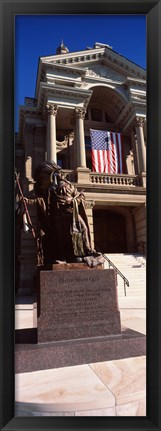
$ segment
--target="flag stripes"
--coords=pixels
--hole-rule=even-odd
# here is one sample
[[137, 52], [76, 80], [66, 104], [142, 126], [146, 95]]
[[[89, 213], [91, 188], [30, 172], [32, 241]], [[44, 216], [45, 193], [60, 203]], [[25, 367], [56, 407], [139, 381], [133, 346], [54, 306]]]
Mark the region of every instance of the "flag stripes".
[[96, 172], [107, 173], [123, 173], [124, 160], [123, 159], [123, 142], [121, 133], [117, 133], [106, 131], [96, 130], [90, 129], [91, 142], [92, 156], [92, 170]]

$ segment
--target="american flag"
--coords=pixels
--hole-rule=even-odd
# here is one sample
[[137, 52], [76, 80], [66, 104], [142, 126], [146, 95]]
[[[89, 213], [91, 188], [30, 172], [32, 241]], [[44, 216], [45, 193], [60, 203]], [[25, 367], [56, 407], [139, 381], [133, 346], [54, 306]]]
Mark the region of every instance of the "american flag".
[[92, 170], [96, 172], [107, 173], [123, 173], [123, 169], [124, 159], [123, 154], [122, 135], [121, 133], [117, 133], [106, 131], [96, 130], [90, 129], [91, 142], [92, 154]]

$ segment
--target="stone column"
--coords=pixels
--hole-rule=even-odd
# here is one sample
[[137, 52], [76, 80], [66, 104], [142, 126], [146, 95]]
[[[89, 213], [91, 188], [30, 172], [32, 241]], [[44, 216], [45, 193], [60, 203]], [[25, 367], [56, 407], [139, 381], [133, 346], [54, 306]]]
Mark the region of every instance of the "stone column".
[[77, 167], [81, 167], [86, 168], [86, 156], [85, 147], [84, 128], [84, 121], [86, 110], [83, 108], [76, 108], [75, 110], [76, 128], [76, 137], [77, 155]]
[[76, 156], [74, 150], [74, 131], [72, 131], [71, 133], [70, 131], [69, 138], [69, 149], [68, 147], [70, 162], [69, 168], [71, 169], [74, 169], [76, 164], [75, 161], [76, 163], [75, 156]]
[[50, 161], [54, 161], [56, 164], [57, 162], [56, 143], [56, 121], [57, 109], [58, 109], [57, 105], [55, 105], [49, 104], [51, 105], [47, 105], [46, 108], [48, 116], [47, 133], [47, 160]]
[[25, 175], [26, 177], [29, 181], [32, 180], [33, 168], [33, 151], [34, 141], [35, 125], [26, 125], [25, 136], [26, 143], [25, 148]]
[[140, 174], [139, 173], [139, 160], [138, 151], [138, 147], [136, 139], [136, 133], [134, 128], [131, 128], [131, 139], [133, 151], [134, 163], [134, 170], [136, 175]]
[[134, 125], [135, 125], [136, 133], [137, 137], [138, 149], [139, 159], [140, 173], [145, 172], [146, 172], [146, 151], [144, 139], [144, 134], [143, 130], [144, 124], [144, 119], [141, 117], [136, 117]]

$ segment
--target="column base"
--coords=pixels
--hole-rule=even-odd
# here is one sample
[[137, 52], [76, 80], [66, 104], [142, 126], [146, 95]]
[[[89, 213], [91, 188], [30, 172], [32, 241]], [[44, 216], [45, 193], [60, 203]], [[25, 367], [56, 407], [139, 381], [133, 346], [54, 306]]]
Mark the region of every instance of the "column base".
[[142, 172], [139, 176], [140, 176], [141, 181], [142, 185], [141, 183], [142, 187], [146, 188], [146, 172]]
[[90, 169], [85, 167], [80, 167], [76, 168], [76, 173], [77, 183], [82, 184], [90, 183]]

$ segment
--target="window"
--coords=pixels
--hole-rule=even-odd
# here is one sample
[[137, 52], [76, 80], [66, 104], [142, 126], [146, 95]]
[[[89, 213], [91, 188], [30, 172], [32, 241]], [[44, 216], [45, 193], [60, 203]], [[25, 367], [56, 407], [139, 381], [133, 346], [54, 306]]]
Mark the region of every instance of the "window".
[[91, 113], [92, 121], [102, 121], [102, 111], [98, 109], [91, 109]]

